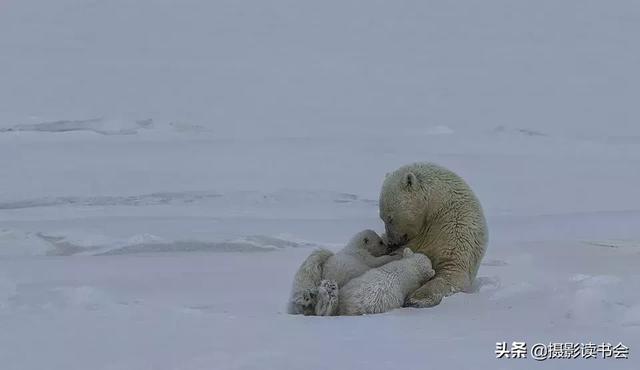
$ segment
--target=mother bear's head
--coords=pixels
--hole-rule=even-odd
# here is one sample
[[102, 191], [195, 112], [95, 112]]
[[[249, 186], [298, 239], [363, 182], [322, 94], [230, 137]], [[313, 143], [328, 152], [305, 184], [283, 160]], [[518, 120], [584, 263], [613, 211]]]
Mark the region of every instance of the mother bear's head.
[[397, 247], [406, 244], [420, 234], [426, 218], [428, 206], [427, 202], [428, 196], [424, 181], [418, 164], [404, 166], [386, 176], [383, 184], [379, 202], [380, 217], [385, 224], [387, 242], [390, 247]]

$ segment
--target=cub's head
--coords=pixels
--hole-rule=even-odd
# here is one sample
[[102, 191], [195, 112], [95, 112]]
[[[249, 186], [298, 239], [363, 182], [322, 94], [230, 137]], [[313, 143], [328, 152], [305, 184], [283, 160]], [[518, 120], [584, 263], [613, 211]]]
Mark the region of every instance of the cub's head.
[[412, 171], [411, 167], [403, 167], [389, 174], [388, 174], [384, 182], [380, 196], [379, 207], [379, 213], [380, 217], [385, 224], [386, 237], [390, 247], [398, 247], [406, 244], [418, 235], [423, 224], [427, 209], [426, 195], [423, 181], [418, 174]]
[[351, 240], [349, 244], [351, 245], [355, 245], [359, 248], [365, 249], [372, 255], [378, 257], [386, 254], [387, 250], [387, 246], [382, 239], [375, 231], [371, 230], [365, 230], [356, 234]]
[[421, 253], [416, 253], [412, 252], [410, 248], [405, 248], [403, 252], [403, 259], [411, 260], [412, 264], [425, 281], [431, 278], [436, 274], [432, 266], [431, 260], [425, 255]]

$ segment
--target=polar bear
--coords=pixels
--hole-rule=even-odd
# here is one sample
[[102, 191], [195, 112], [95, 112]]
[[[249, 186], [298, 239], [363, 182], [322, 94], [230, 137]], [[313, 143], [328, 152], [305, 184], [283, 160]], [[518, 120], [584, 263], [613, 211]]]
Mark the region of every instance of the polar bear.
[[388, 248], [379, 235], [374, 230], [364, 230], [353, 236], [345, 247], [335, 254], [325, 249], [316, 250], [305, 260], [295, 275], [287, 311], [292, 314], [319, 315], [328, 315], [337, 309], [337, 289], [353, 278], [361, 275], [370, 269], [398, 259], [399, 255], [385, 255]]
[[356, 315], [382, 313], [402, 306], [408, 294], [414, 291], [423, 283], [435, 275], [428, 257], [420, 253], [413, 253], [408, 247], [403, 250], [403, 258], [370, 270], [348, 282], [345, 286], [340, 289], [338, 301], [338, 311], [340, 315]]
[[484, 255], [488, 240], [488, 230], [480, 203], [465, 181], [449, 170], [431, 163], [422, 162], [404, 166], [386, 176], [381, 191], [379, 205], [379, 214], [385, 225], [386, 239], [391, 248], [405, 246], [428, 256], [432, 262], [437, 275], [407, 297], [405, 306], [428, 307], [439, 304], [444, 297], [469, 288], [475, 278], [480, 262]]
[[297, 271], [294, 277], [287, 309], [288, 313], [295, 314], [314, 315], [317, 298], [317, 288], [322, 280], [322, 274], [323, 266], [329, 257], [333, 256], [333, 252], [325, 249], [319, 249], [312, 252], [302, 264]]

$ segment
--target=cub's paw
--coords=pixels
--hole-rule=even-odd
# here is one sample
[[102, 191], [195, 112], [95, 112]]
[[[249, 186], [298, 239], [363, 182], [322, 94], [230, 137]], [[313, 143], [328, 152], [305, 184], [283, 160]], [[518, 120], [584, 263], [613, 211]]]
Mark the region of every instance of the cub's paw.
[[332, 280], [322, 280], [319, 285], [318, 289], [324, 289], [324, 290], [329, 296], [333, 297], [337, 297], [339, 289], [336, 281]]
[[315, 314], [319, 316], [328, 316], [335, 315], [338, 307], [338, 286], [335, 281], [323, 280], [320, 284], [318, 288], [318, 296], [317, 303], [315, 307]]
[[315, 311], [315, 307], [318, 299], [318, 289], [316, 288], [304, 290], [298, 294], [293, 298], [292, 303], [295, 313], [301, 313], [305, 315], [314, 315]]

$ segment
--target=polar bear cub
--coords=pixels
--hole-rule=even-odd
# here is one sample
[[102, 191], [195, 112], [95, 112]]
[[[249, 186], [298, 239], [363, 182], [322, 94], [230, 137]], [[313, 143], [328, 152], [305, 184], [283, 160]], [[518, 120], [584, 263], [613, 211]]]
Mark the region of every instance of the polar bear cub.
[[365, 230], [354, 235], [343, 249], [335, 253], [322, 249], [313, 252], [303, 263], [295, 275], [289, 303], [289, 313], [311, 315], [330, 315], [337, 310], [338, 289], [351, 279], [361, 275], [371, 268], [377, 267], [398, 259], [397, 255], [385, 255], [387, 247], [380, 236], [374, 230]]
[[376, 267], [381, 266], [392, 261], [400, 258], [394, 255], [386, 255], [387, 247], [380, 236], [374, 230], [364, 230], [353, 236], [346, 246], [341, 250], [328, 258], [323, 267], [323, 280], [333, 280], [340, 287], [344, 286], [347, 282], [356, 277], [361, 275], [370, 269]]
[[343, 315], [355, 315], [381, 313], [393, 309], [402, 307], [406, 297], [435, 275], [430, 259], [422, 253], [414, 253], [408, 248], [404, 248], [402, 259], [388, 263], [380, 267], [372, 269], [346, 283], [340, 290], [338, 298], [338, 314]]

